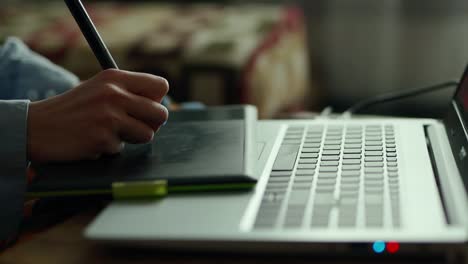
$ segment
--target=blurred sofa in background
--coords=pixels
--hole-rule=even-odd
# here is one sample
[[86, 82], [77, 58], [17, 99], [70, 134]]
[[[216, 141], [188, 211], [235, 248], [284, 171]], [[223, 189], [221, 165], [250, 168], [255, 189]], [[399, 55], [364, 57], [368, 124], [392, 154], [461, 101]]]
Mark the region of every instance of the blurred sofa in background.
[[[313, 104], [310, 98], [316, 98], [309, 79], [308, 55], [304, 21], [301, 10], [295, 7], [285, 7], [277, 5], [224, 5], [216, 4], [176, 5], [156, 3], [115, 3], [106, 2], [86, 4], [87, 8], [119, 66], [123, 69], [147, 72], [164, 76], [170, 81], [171, 87], [170, 93], [177, 101], [199, 101], [209, 105], [249, 103], [258, 106], [260, 118], [270, 118], [288, 109], [302, 109], [307, 105]], [[31, 48], [73, 72], [83, 79], [88, 78], [100, 70], [99, 66], [71, 16], [63, 3], [60, 1], [40, 4], [24, 4], [0, 9], [0, 38], [10, 35], [18, 36], [26, 42]]]

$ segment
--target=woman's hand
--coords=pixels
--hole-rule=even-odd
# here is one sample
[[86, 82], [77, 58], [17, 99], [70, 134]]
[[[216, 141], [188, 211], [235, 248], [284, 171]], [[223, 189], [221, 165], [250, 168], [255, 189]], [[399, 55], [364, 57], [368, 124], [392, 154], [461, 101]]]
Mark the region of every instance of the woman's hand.
[[41, 101], [30, 103], [28, 115], [28, 158], [32, 161], [60, 161], [86, 159], [97, 159], [100, 155], [118, 153], [122, 147], [122, 142], [137, 143], [145, 143], [151, 141], [154, 134], [168, 118], [168, 111], [160, 102], [167, 93], [169, 88], [167, 81], [163, 78], [148, 74], [109, 69], [105, 70], [66, 93]]

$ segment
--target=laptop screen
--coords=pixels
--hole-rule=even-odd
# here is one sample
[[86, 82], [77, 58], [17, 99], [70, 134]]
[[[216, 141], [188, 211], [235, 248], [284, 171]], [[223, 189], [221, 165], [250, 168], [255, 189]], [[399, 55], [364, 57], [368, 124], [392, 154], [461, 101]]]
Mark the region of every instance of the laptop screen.
[[455, 96], [455, 100], [460, 110], [460, 114], [463, 115], [463, 120], [464, 118], [465, 125], [468, 125], [468, 78], [467, 73], [465, 73], [463, 78], [460, 84], [459, 83], [459, 88], [456, 95]]
[[466, 190], [468, 191], [468, 118], [468, 68], [467, 66], [458, 86], [458, 88], [453, 99], [452, 106], [449, 110], [445, 119], [444, 120], [453, 155], [454, 155], [457, 166], [462, 176]]

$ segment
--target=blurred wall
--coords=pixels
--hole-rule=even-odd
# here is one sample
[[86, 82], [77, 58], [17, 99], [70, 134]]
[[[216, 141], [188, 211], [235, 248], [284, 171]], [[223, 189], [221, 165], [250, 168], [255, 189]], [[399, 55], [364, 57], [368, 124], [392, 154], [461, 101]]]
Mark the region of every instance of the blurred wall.
[[[324, 0], [308, 1], [304, 0], [300, 2], [304, 8], [309, 27], [309, 39], [312, 63], [317, 71], [328, 96], [328, 103], [335, 105], [338, 110], [343, 109], [357, 100], [391, 90], [420, 87], [453, 79], [458, 80], [468, 60], [468, 0]], [[384, 107], [379, 107], [378, 112], [389, 114], [411, 114], [417, 116], [430, 116], [439, 115], [444, 109], [453, 90], [449, 90], [409, 100], [405, 100], [398, 104], [389, 104]]]

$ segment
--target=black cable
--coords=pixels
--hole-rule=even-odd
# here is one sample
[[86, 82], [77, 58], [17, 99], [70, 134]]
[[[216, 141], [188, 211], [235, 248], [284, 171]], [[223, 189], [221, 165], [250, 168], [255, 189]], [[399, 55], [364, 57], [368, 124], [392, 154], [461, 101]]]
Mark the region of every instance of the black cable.
[[342, 114], [347, 114], [349, 115], [357, 112], [374, 105], [378, 104], [410, 97], [422, 94], [452, 87], [458, 85], [458, 82], [452, 81], [448, 81], [442, 83], [426, 87], [414, 89], [408, 91], [400, 92], [401, 91], [395, 92], [391, 92], [373, 97], [368, 99], [363, 100], [353, 105]]

